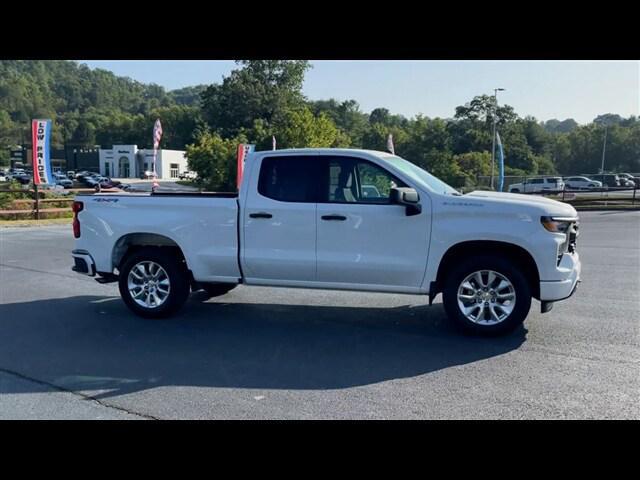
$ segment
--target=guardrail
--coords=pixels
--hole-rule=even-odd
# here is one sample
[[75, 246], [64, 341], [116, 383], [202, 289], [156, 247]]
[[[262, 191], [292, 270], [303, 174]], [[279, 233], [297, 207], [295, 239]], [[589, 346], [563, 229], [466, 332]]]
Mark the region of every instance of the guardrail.
[[[55, 190], [29, 189], [0, 189], [0, 193], [26, 194], [30, 194], [33, 198], [18, 198], [11, 201], [12, 204], [19, 206], [24, 205], [32, 208], [14, 209], [0, 209], [0, 220], [2, 217], [19, 216], [24, 215], [37, 220], [43, 215], [63, 213], [68, 213], [72, 212], [71, 204], [74, 200], [73, 196], [67, 197], [61, 192], [70, 193], [95, 193], [95, 189], [91, 188], [78, 188], [66, 189], [60, 192], [62, 196], [54, 198], [44, 198], [45, 192], [56, 192]], [[69, 207], [63, 207], [41, 208], [42, 203], [46, 206], [47, 203], [68, 203]], [[114, 189], [101, 189], [102, 192], [119, 191]]]
[[593, 205], [597, 206], [603, 202], [605, 207], [611, 204], [624, 204], [629, 203], [634, 207], [638, 199], [638, 188], [622, 187], [605, 187], [601, 188], [577, 189], [547, 190], [543, 190], [535, 192], [517, 192], [521, 194], [549, 196], [558, 196], [557, 200], [575, 205]]

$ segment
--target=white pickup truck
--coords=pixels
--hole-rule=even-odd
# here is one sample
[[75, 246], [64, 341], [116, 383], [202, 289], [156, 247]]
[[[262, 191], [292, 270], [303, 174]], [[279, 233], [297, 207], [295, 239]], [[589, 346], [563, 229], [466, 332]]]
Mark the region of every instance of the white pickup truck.
[[74, 204], [74, 271], [95, 277], [101, 283], [118, 281], [122, 299], [135, 314], [155, 319], [173, 314], [185, 303], [191, 290], [205, 290], [211, 296], [223, 295], [238, 284], [269, 286], [353, 290], [428, 295], [430, 305], [440, 292], [449, 318], [464, 329], [481, 334], [505, 333], [525, 321], [533, 297], [541, 301], [541, 312], [550, 310], [553, 302], [570, 297], [576, 288], [581, 268], [576, 246], [578, 215], [572, 206], [542, 197], [478, 191], [463, 195], [419, 167], [399, 157], [383, 152], [347, 149], [300, 149], [256, 152], [248, 157], [239, 193], [110, 193], [79, 195]]

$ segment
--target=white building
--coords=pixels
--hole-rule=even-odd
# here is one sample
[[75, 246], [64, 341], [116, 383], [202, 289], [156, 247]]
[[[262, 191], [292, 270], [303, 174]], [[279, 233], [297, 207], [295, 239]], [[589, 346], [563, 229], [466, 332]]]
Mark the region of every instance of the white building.
[[[153, 149], [138, 149], [136, 145], [113, 145], [113, 149], [99, 149], [99, 167], [101, 175], [114, 178], [143, 178], [145, 171], [151, 171], [153, 163]], [[185, 151], [161, 149], [157, 152], [156, 166], [157, 178], [166, 180], [177, 179], [180, 174], [188, 170]]]

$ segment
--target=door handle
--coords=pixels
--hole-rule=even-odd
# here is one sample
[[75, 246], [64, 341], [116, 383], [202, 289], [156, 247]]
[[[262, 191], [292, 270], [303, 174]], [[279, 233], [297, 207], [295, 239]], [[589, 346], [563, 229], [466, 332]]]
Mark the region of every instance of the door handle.
[[337, 215], [333, 214], [335, 215], [325, 215], [321, 216], [321, 219], [324, 220], [344, 221], [348, 218], [347, 217], [342, 215]]
[[272, 214], [264, 212], [260, 212], [258, 213], [253, 213], [249, 214], [250, 218], [266, 218], [264, 219], [272, 218]]

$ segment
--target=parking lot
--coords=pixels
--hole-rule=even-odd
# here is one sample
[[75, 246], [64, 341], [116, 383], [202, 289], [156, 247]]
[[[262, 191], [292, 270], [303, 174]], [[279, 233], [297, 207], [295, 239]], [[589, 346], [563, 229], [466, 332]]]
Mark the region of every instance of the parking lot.
[[439, 419], [462, 418], [529, 419], [640, 418], [640, 212], [583, 212], [578, 247], [583, 264], [582, 283], [572, 298], [556, 304], [550, 313], [541, 315], [536, 300], [524, 327], [507, 337], [485, 339], [462, 336], [449, 326], [439, 298], [430, 308], [426, 297], [404, 295], [239, 287], [222, 297], [204, 302], [195, 294], [176, 318], [162, 321], [143, 320], [132, 315], [120, 301], [115, 284], [103, 285], [70, 271], [72, 242], [71, 226], [0, 228], [0, 418], [263, 419]]

